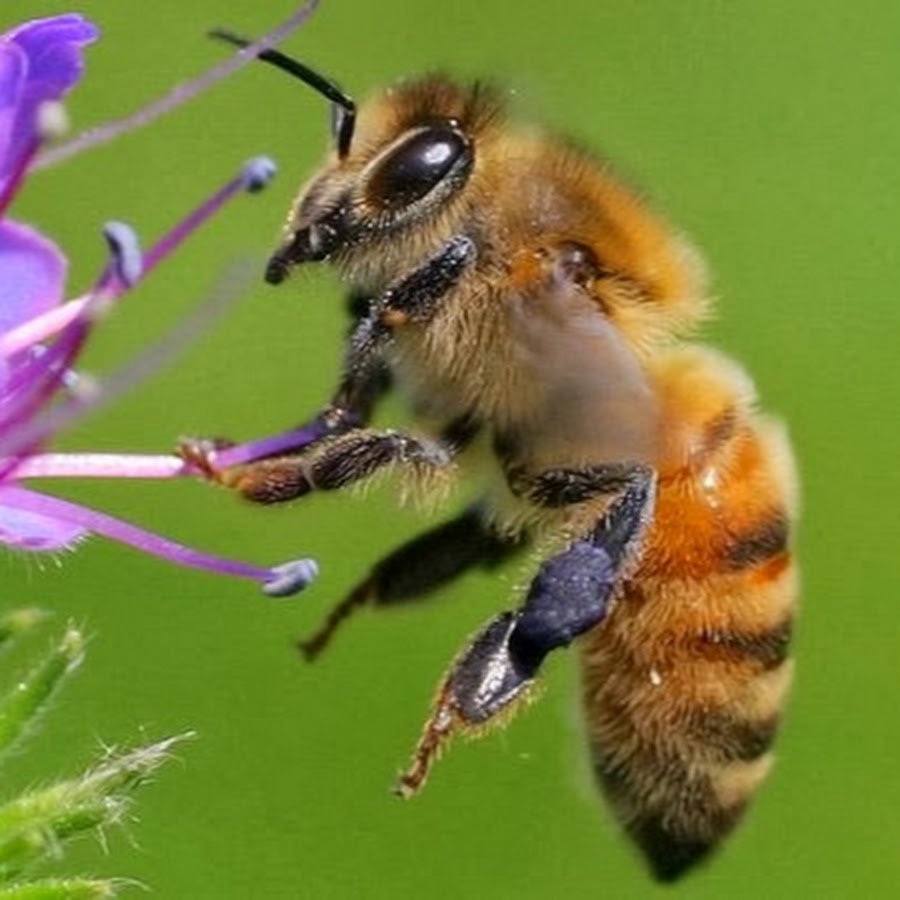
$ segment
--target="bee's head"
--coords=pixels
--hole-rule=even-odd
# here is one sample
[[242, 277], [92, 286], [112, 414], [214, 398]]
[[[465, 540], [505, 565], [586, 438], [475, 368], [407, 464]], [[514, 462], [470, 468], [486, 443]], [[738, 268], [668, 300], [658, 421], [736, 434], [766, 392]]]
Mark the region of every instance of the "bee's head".
[[[292, 268], [302, 263], [329, 260], [347, 263], [358, 249], [386, 248], [386, 239], [396, 242], [401, 233], [413, 233], [413, 226], [419, 226], [415, 239], [422, 239], [422, 225], [446, 218], [476, 165], [475, 137], [494, 119], [500, 107], [496, 93], [479, 84], [463, 89], [441, 76], [429, 76], [395, 86], [360, 109], [335, 83], [279, 51], [265, 50], [258, 58], [291, 74], [326, 97], [332, 103], [334, 151], [323, 169], [305, 186], [289, 214], [281, 244], [269, 260], [265, 279], [274, 285], [286, 279]], [[218, 29], [213, 36], [244, 47], [249, 41]]]
[[493, 93], [478, 85], [463, 89], [441, 76], [429, 76], [394, 86], [361, 107], [353, 131], [337, 131], [337, 148], [320, 172], [303, 188], [289, 215], [282, 243], [270, 260], [265, 277], [272, 283], [280, 283], [297, 264], [325, 260], [354, 268], [380, 269], [398, 256], [426, 254], [453, 229], [465, 207], [465, 189], [477, 164], [477, 143], [497, 107]]
[[411, 225], [433, 217], [442, 211], [468, 180], [474, 161], [473, 145], [458, 121], [448, 119], [411, 127], [374, 146], [368, 142], [343, 158], [339, 155], [304, 188], [289, 216], [282, 243], [269, 262], [265, 278], [273, 284], [282, 281], [293, 266], [303, 263], [351, 257], [356, 250], [389, 237], [394, 238]]

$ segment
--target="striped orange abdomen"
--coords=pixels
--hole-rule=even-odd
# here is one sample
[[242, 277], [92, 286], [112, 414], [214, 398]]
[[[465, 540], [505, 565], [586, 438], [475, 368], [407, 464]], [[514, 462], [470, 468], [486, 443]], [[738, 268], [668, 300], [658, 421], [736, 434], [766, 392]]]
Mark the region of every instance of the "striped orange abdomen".
[[708, 853], [734, 825], [771, 764], [771, 749], [792, 672], [787, 655], [797, 580], [787, 544], [795, 504], [791, 454], [783, 429], [753, 412], [752, 386], [738, 368], [711, 351], [689, 346], [668, 353], [654, 371], [663, 411], [664, 441], [656, 510], [636, 571], [626, 583], [608, 619], [582, 642], [584, 702], [595, 773], [609, 800], [660, 879], [672, 880]]

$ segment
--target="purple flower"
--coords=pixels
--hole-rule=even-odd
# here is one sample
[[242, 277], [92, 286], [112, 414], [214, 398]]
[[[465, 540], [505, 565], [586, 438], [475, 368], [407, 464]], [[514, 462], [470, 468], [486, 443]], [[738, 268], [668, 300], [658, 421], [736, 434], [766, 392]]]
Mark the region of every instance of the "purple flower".
[[[46, 444], [63, 425], [116, 392], [116, 382], [85, 394], [75, 367], [99, 317], [184, 242], [187, 237], [240, 192], [261, 190], [275, 173], [274, 163], [264, 157], [252, 161], [142, 254], [134, 231], [120, 223], [108, 223], [103, 230], [110, 248], [110, 259], [90, 289], [79, 298], [64, 302], [67, 262], [59, 248], [36, 230], [7, 218], [5, 213], [20, 190], [36, 156], [60, 119], [59, 100], [78, 82], [83, 70], [82, 49], [97, 37], [97, 27], [76, 14], [32, 21], [0, 36], [0, 543], [29, 552], [68, 550], [88, 534], [100, 534], [180, 564], [257, 580], [268, 595], [279, 596], [300, 590], [317, 574], [312, 560], [297, 560], [271, 569], [215, 557], [168, 540], [100, 512], [22, 486], [26, 478], [54, 476], [168, 478], [194, 474], [186, 463], [174, 456], [140, 456], [125, 454], [58, 454], [45, 452]], [[292, 20], [303, 21], [299, 11]]]
[[96, 39], [98, 32], [93, 24], [78, 15], [71, 14], [26, 23], [0, 37], [0, 195], [12, 179], [22, 175], [29, 159], [33, 157], [40, 143], [39, 129], [41, 104], [60, 100], [79, 79], [83, 70], [82, 47]]

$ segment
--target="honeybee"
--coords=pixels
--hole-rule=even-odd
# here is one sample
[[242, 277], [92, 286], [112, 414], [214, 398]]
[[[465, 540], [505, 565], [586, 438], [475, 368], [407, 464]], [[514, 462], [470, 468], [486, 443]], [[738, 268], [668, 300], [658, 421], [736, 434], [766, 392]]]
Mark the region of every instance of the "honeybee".
[[[756, 411], [753, 385], [741, 367], [716, 351], [685, 340], [709, 306], [700, 254], [601, 161], [558, 136], [512, 121], [501, 91], [431, 75], [392, 86], [359, 108], [334, 83], [278, 51], [265, 51], [260, 58], [291, 73], [326, 97], [334, 109], [334, 150], [297, 197], [265, 275], [269, 283], [282, 283], [297, 266], [327, 260], [349, 284], [353, 319], [341, 380], [331, 401], [311, 423], [317, 439], [295, 452], [223, 469], [201, 441], [182, 450], [215, 480], [260, 503], [280, 503], [315, 491], [340, 489], [391, 467], [427, 484], [461, 472], [484, 480], [482, 501], [389, 554], [330, 614], [321, 630], [300, 646], [308, 658], [316, 657], [352, 610], [421, 598], [472, 567], [493, 567], [517, 554], [532, 552], [537, 571], [520, 605], [493, 618], [452, 663], [398, 791], [408, 797], [420, 789], [438, 753], [453, 734], [504, 722], [533, 686], [548, 652], [575, 642], [581, 663], [583, 704], [590, 757], [598, 785], [658, 879], [675, 880], [710, 853], [733, 827], [773, 762], [770, 751], [791, 678], [788, 650], [797, 583], [788, 540], [796, 505], [792, 454], [783, 426]], [[402, 386], [417, 422], [416, 433], [369, 428], [377, 402], [395, 384]], [[236, 45], [248, 43], [227, 31], [218, 34]]]

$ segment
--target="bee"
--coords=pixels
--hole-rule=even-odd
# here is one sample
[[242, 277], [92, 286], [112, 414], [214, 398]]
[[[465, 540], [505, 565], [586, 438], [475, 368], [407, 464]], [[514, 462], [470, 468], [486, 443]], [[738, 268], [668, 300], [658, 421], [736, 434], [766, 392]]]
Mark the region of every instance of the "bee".
[[[658, 880], [674, 881], [708, 855], [733, 828], [767, 772], [792, 669], [788, 652], [798, 582], [788, 542], [796, 505], [792, 452], [783, 426], [757, 412], [753, 384], [742, 368], [719, 352], [686, 340], [710, 306], [699, 252], [601, 161], [569, 141], [513, 120], [501, 91], [431, 75], [396, 84], [359, 107], [334, 83], [277, 50], [259, 56], [314, 88], [332, 103], [334, 148], [293, 205], [265, 278], [279, 285], [300, 265], [328, 261], [349, 285], [353, 320], [340, 379], [331, 401], [311, 423], [316, 440], [292, 452], [224, 469], [201, 441], [182, 450], [214, 479], [258, 503], [281, 503], [315, 491], [340, 489], [391, 468], [427, 485], [461, 472], [485, 485], [479, 502], [380, 560], [301, 648], [309, 659], [321, 653], [343, 619], [362, 606], [382, 607], [423, 597], [473, 567], [495, 567], [516, 554], [531, 553], [537, 570], [519, 605], [496, 616], [472, 639], [449, 668], [398, 792], [408, 797], [421, 788], [436, 757], [451, 736], [504, 722], [534, 686], [547, 653], [574, 643], [580, 659], [586, 737], [596, 782]], [[393, 385], [402, 387], [418, 426], [415, 433], [370, 427], [377, 404]], [[244, 47], [246, 40], [221, 31], [217, 36]]]

